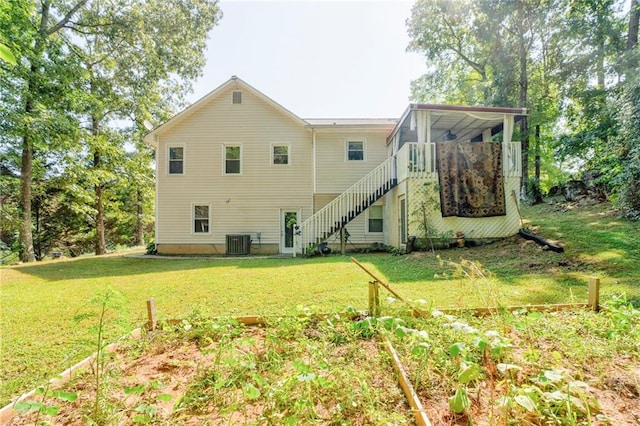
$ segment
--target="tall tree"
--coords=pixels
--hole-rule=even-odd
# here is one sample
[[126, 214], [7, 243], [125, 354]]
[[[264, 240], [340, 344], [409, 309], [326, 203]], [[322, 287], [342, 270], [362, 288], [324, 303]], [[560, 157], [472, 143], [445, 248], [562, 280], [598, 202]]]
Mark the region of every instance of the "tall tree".
[[216, 0], [147, 0], [119, 2], [93, 2], [80, 13], [78, 22], [71, 22], [69, 26], [75, 34], [73, 50], [84, 64], [86, 71], [86, 116], [90, 124], [83, 139], [88, 152], [92, 157], [91, 167], [86, 170], [93, 176], [96, 237], [95, 253], [100, 254], [106, 253], [105, 228], [105, 204], [106, 184], [110, 180], [118, 158], [124, 158], [123, 145], [116, 142], [120, 139], [106, 130], [118, 120], [141, 121], [149, 117], [153, 108], [157, 108], [153, 103], [158, 97], [165, 95], [164, 108], [176, 105], [190, 89], [192, 80], [200, 74], [205, 63], [204, 50], [208, 33], [219, 20], [220, 12]]
[[[421, 0], [414, 5], [408, 25], [411, 42], [409, 49], [424, 53], [429, 65], [427, 74], [411, 84], [413, 96], [417, 101], [430, 97], [451, 102], [490, 104], [502, 106], [530, 107], [530, 77], [541, 69], [546, 79], [550, 79], [548, 64], [557, 61], [550, 58], [558, 52], [551, 44], [555, 39], [550, 32], [551, 24], [561, 9], [560, 0], [487, 0], [481, 1]], [[520, 122], [520, 132], [523, 154], [522, 158], [523, 184], [528, 178], [529, 129], [527, 119]], [[539, 95], [549, 96], [551, 92], [538, 90]]]
[[411, 84], [414, 98], [434, 102], [487, 103], [491, 98], [491, 80], [485, 40], [493, 36], [490, 28], [484, 29], [485, 22], [492, 26], [492, 21], [478, 7], [478, 3], [471, 0], [452, 1], [448, 0], [437, 0], [433, 1], [418, 1], [413, 5], [411, 17], [407, 23], [411, 40], [408, 49], [425, 55], [427, 61], [427, 73]]
[[598, 169], [597, 162], [607, 159], [610, 148], [610, 139], [618, 131], [614, 108], [609, 105], [610, 98], [624, 73], [624, 65], [622, 60], [624, 48], [624, 20], [620, 15], [622, 2], [614, 0], [575, 0], [567, 4], [567, 23], [564, 35], [566, 52], [562, 69], [560, 74], [564, 79], [564, 117], [568, 131], [561, 136], [558, 151], [562, 156], [577, 156], [586, 160], [587, 167]]
[[627, 216], [640, 220], [640, 77], [637, 72], [640, 61], [640, 46], [638, 42], [638, 28], [640, 17], [640, 0], [633, 0], [630, 8], [627, 33], [626, 48], [623, 62], [625, 79], [622, 84], [619, 96], [613, 99], [616, 109], [616, 117], [620, 125], [620, 131], [618, 137], [613, 142], [621, 147], [616, 151], [620, 153], [619, 162], [622, 166], [617, 180], [619, 184], [618, 189], [618, 203]]
[[0, 60], [1, 80], [10, 82], [10, 86], [2, 85], [0, 119], [3, 123], [2, 156], [16, 161], [21, 183], [19, 210], [22, 224], [20, 232], [20, 256], [23, 261], [34, 261], [32, 205], [34, 170], [44, 176], [46, 171], [44, 165], [56, 142], [77, 145], [66, 151], [77, 153], [68, 163], [82, 165], [73, 172], [83, 185], [91, 181], [94, 194], [90, 207], [93, 211], [97, 254], [105, 251], [105, 212], [107, 185], [114, 183], [113, 172], [119, 158], [123, 158], [125, 145], [123, 126], [140, 125], [147, 119], [166, 118], [171, 108], [180, 104], [191, 88], [191, 81], [200, 74], [205, 62], [204, 53], [208, 32], [222, 17], [216, 0], [42, 0], [38, 2], [0, 2], [0, 33], [13, 41], [10, 47], [16, 57], [16, 64]]
[[27, 262], [35, 260], [32, 227], [32, 190], [34, 167], [34, 150], [47, 150], [52, 138], [59, 138], [63, 135], [62, 128], [74, 118], [65, 111], [63, 105], [68, 105], [63, 93], [69, 86], [75, 66], [62, 46], [59, 36], [64, 27], [89, 0], [78, 0], [74, 2], [60, 2], [55, 8], [50, 0], [43, 0], [37, 5], [32, 2], [3, 3], [0, 13], [0, 32], [13, 41], [17, 60], [17, 65], [2, 66], [2, 79], [11, 85], [3, 88], [4, 108], [2, 119], [6, 133], [2, 137], [8, 144], [18, 147], [20, 158], [20, 198], [19, 209], [21, 217], [20, 242], [20, 260]]

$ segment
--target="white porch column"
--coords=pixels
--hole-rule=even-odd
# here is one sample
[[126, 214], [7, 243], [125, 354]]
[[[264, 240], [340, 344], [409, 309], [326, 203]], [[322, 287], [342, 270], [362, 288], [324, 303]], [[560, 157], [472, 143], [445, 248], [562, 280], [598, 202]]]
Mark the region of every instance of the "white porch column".
[[508, 174], [511, 162], [514, 161], [511, 154], [511, 145], [512, 140], [514, 125], [514, 115], [504, 114], [503, 131], [503, 175], [508, 177]]
[[431, 115], [430, 111], [421, 111], [414, 111], [417, 115], [417, 139], [418, 145], [417, 147], [419, 170], [430, 172], [431, 170], [430, 163], [431, 165], [431, 151], [430, 147], [431, 137]]
[[427, 121], [427, 116], [429, 115], [429, 111], [414, 111], [417, 116], [417, 142], [420, 144], [426, 142], [427, 138], [428, 128]]

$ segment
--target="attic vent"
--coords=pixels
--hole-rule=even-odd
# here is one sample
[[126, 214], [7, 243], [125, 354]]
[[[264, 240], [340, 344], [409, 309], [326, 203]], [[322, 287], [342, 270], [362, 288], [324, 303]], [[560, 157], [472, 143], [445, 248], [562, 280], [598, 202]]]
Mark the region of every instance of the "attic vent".
[[242, 104], [242, 92], [238, 91], [233, 91], [232, 96], [232, 103], [235, 104]]

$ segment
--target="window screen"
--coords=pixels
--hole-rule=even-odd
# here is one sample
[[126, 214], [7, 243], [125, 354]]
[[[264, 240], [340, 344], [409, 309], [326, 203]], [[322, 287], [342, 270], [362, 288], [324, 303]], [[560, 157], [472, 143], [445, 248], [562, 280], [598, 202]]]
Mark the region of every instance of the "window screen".
[[240, 155], [241, 153], [240, 146], [225, 146], [225, 174], [239, 174], [241, 170], [241, 160]]
[[209, 205], [194, 205], [194, 233], [209, 233]]
[[287, 145], [273, 145], [273, 165], [284, 165], [289, 164], [289, 156], [288, 152], [289, 148]]
[[184, 148], [180, 147], [169, 147], [169, 174], [183, 174], [184, 158]]
[[347, 141], [347, 157], [349, 161], [364, 161], [364, 141]]
[[369, 207], [368, 216], [368, 232], [383, 232], [383, 206], [377, 205]]

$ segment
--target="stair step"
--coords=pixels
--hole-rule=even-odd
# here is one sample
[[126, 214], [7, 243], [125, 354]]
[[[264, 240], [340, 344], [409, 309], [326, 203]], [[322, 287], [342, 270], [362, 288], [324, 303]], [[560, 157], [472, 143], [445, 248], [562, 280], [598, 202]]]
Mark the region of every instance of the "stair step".
[[[340, 215], [335, 222], [331, 224], [328, 229], [323, 230], [316, 228], [317, 235], [313, 237], [317, 244], [319, 244], [327, 240], [327, 239], [353, 220], [397, 185], [398, 183], [397, 179], [393, 178], [383, 183], [372, 191], [362, 202], [354, 206], [353, 209], [345, 214]], [[330, 216], [325, 216], [325, 218], [330, 218]]]

